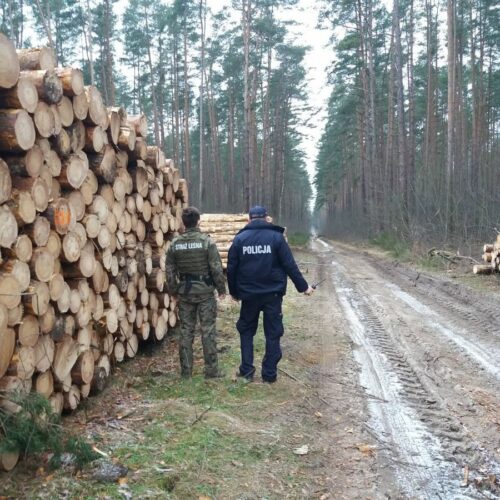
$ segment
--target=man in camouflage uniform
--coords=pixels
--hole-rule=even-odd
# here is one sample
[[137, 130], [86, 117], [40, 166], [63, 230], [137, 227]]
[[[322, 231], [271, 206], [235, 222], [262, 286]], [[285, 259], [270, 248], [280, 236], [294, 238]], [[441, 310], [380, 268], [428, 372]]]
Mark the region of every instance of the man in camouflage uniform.
[[223, 272], [220, 256], [215, 244], [208, 235], [202, 233], [199, 228], [200, 213], [195, 207], [188, 207], [183, 210], [182, 219], [186, 231], [172, 241], [166, 256], [167, 285], [170, 293], [179, 297], [180, 334], [179, 345], [179, 354], [181, 369], [181, 377], [191, 377], [193, 364], [193, 343], [197, 316], [200, 320], [202, 341], [205, 366], [204, 371], [205, 378], [213, 378], [221, 376], [218, 367], [216, 339], [216, 315], [217, 305], [214, 293], [216, 289], [220, 299], [224, 299], [226, 292], [225, 278]]

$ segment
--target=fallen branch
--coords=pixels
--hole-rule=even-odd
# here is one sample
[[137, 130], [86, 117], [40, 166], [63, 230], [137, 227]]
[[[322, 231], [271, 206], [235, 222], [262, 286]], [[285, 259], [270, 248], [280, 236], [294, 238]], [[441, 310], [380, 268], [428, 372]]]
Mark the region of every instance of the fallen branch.
[[448, 251], [436, 249], [437, 248], [432, 248], [427, 252], [430, 257], [438, 256], [451, 263], [456, 264], [460, 261], [464, 260], [475, 264], [479, 264], [479, 261], [469, 256], [462, 256], [457, 253], [453, 253]]
[[209, 411], [211, 410], [211, 406], [209, 406], [198, 416], [195, 419], [190, 425], [193, 426], [202, 419], [205, 414]]

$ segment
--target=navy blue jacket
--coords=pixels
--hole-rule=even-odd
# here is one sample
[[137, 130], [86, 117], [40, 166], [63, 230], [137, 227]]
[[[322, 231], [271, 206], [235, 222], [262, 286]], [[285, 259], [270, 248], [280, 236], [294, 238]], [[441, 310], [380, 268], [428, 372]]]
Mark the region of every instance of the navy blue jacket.
[[236, 236], [229, 250], [227, 268], [227, 273], [229, 292], [233, 297], [243, 300], [247, 300], [262, 294], [278, 293], [282, 295], [286, 294], [287, 276], [291, 278], [298, 292], [306, 292], [308, 284], [302, 275], [294, 259], [291, 251], [284, 237], [284, 228], [269, 223], [262, 219], [256, 219], [247, 224]]

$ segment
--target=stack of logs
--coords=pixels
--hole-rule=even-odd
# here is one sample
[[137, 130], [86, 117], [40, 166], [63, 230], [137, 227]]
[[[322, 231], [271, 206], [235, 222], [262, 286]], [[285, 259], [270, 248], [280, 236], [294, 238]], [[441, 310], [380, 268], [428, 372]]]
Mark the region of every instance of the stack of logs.
[[248, 214], [201, 214], [200, 228], [202, 232], [209, 234], [212, 239], [217, 245], [221, 258], [224, 269], [227, 267], [227, 257], [229, 249], [235, 236], [248, 222]]
[[[74, 409], [92, 390], [101, 388], [114, 364], [135, 355], [140, 341], [152, 336], [160, 340], [177, 321], [176, 301], [164, 291], [164, 256], [172, 238], [180, 228], [182, 207], [188, 204], [187, 182], [179, 178], [179, 172], [157, 147], [146, 145], [147, 123], [144, 116], [128, 116], [123, 108], [106, 108], [96, 87], [84, 85], [82, 71], [71, 68], [55, 68], [53, 53], [47, 49], [16, 50], [9, 40], [0, 33], [0, 200], [0, 396], [14, 390], [35, 391], [46, 396], [56, 412]], [[11, 469], [18, 458], [4, 454], [0, 459], [0, 468]]]
[[482, 260], [488, 264], [479, 264], [473, 266], [473, 274], [491, 274], [496, 272], [500, 272], [500, 234], [496, 237], [496, 242], [491, 244], [484, 244], [483, 249]]

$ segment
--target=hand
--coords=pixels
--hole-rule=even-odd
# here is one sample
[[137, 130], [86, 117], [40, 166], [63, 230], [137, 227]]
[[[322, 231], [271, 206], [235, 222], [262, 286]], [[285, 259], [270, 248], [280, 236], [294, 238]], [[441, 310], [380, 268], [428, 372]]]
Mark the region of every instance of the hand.
[[308, 289], [304, 292], [305, 293], [303, 294], [308, 296], [312, 295], [315, 290], [310, 286], [308, 286]]

